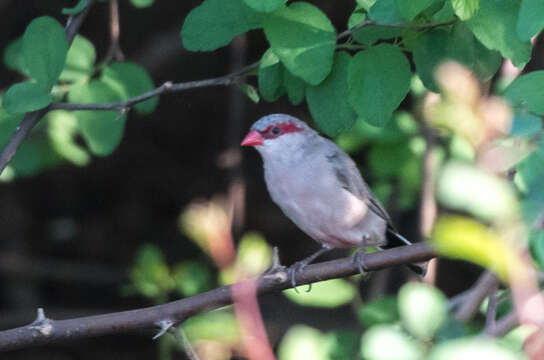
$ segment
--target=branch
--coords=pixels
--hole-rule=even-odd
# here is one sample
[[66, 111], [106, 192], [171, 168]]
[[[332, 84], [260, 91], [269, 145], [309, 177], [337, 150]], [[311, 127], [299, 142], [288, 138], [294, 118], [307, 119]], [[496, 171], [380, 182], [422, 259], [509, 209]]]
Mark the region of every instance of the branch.
[[468, 322], [477, 313], [481, 303], [490, 292], [493, 289], [499, 284], [499, 280], [496, 275], [488, 270], [486, 270], [479, 278], [474, 286], [466, 296], [463, 303], [455, 315], [457, 320], [463, 322]]
[[[39, 317], [29, 325], [0, 332], [0, 351], [9, 351], [35, 345], [64, 342], [70, 340], [115, 334], [146, 328], [154, 328], [167, 321], [177, 324], [194, 315], [227, 305], [232, 304], [231, 286], [224, 286], [198, 295], [157, 306], [128, 311], [63, 320], [55, 320]], [[366, 270], [372, 271], [402, 264], [426, 261], [436, 256], [436, 252], [425, 244], [420, 243], [409, 246], [405, 246], [386, 250], [366, 255], [365, 262]], [[351, 257], [310, 265], [302, 272], [296, 274], [296, 283], [301, 285], [313, 282], [353, 275], [358, 273], [358, 267]], [[287, 272], [283, 270], [270, 275], [265, 275], [259, 279], [257, 290], [258, 294], [262, 294], [281, 291], [290, 287], [290, 282]]]
[[400, 28], [416, 30], [432, 29], [436, 27], [445, 26], [454, 24], [458, 20], [453, 20], [445, 22], [434, 23], [424, 24], [395, 24], [383, 23], [375, 21], [369, 19], [365, 19], [364, 21], [347, 30], [346, 30], [338, 35], [337, 40], [340, 40], [351, 35], [356, 31], [364, 27], [369, 26], [379, 26], [396, 28]]
[[150, 91], [121, 102], [101, 104], [103, 103], [55, 103], [50, 105], [46, 111], [57, 110], [61, 109], [73, 111], [80, 110], [106, 110], [125, 111], [132, 106], [139, 103], [161, 94], [168, 93], [179, 92], [191, 89], [214, 86], [226, 85], [230, 85], [237, 82], [239, 78], [246, 76], [250, 72], [258, 67], [259, 62], [255, 62], [236, 72], [216, 78], [194, 81], [178, 83], [166, 82], [162, 85]]
[[[28, 134], [37, 123], [49, 110], [46, 108], [36, 111], [27, 113], [24, 117], [20, 124], [10, 138], [0, 155], [0, 174], [1, 174], [14, 155], [19, 146]], [[65, 28], [65, 33], [69, 46], [71, 44], [90, 8], [95, 0], [88, 0], [85, 9], [76, 15], [69, 17]]]

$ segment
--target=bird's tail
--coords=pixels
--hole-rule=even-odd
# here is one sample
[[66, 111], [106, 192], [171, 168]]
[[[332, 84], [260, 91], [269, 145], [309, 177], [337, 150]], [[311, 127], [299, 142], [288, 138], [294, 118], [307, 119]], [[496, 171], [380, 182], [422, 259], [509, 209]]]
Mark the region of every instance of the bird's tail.
[[[389, 248], [405, 245], [412, 245], [412, 243], [396, 231], [394, 228], [388, 227], [387, 232], [392, 238], [393, 242], [389, 241], [391, 242], [383, 248]], [[417, 274], [421, 276], [425, 275], [427, 271], [427, 262], [423, 262], [419, 263], [407, 264], [406, 266]]]

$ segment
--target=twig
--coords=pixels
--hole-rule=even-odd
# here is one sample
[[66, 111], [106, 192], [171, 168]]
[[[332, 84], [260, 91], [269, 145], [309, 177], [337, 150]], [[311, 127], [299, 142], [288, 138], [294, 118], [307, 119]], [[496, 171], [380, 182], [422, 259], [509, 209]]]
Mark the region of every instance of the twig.
[[496, 325], [497, 305], [497, 298], [498, 280], [492, 287], [489, 292], [487, 309], [486, 314], [486, 319], [484, 333], [489, 334], [491, 333]]
[[489, 293], [491, 289], [495, 288], [498, 285], [499, 281], [495, 274], [488, 270], [486, 270], [479, 278], [474, 286], [466, 296], [464, 303], [460, 307], [455, 316], [458, 321], [465, 322], [470, 321], [477, 312], [482, 302]]
[[104, 63], [108, 63], [113, 58], [118, 61], [124, 61], [124, 55], [121, 49], [120, 44], [120, 30], [119, 9], [118, 0], [110, 0], [109, 4], [110, 22], [110, 45], [105, 57]]
[[[50, 327], [46, 333], [38, 331], [30, 325], [25, 326], [0, 332], [0, 351], [14, 350], [34, 345], [39, 345], [126, 332], [144, 328], [153, 328], [161, 321], [169, 320], [176, 324], [181, 322], [191, 316], [227, 305], [232, 304], [231, 286], [224, 286], [205, 293], [162, 305], [134, 310], [65, 320], [48, 320]], [[420, 243], [409, 246], [405, 246], [368, 254], [365, 259], [367, 269], [373, 271], [397, 265], [425, 261], [437, 255], [435, 251], [426, 245]], [[296, 283], [301, 285], [313, 282], [353, 275], [359, 272], [357, 266], [351, 257], [310, 265], [302, 272], [296, 274]], [[286, 271], [279, 272], [261, 277], [258, 283], [257, 290], [258, 294], [262, 294], [284, 290], [291, 286]]]
[[505, 335], [517, 326], [519, 325], [519, 321], [516, 313], [517, 312], [513, 311], [498, 320], [493, 328], [485, 334], [494, 337], [501, 337]]
[[[36, 111], [27, 113], [11, 137], [0, 155], [0, 174], [1, 174], [11, 159], [15, 154], [19, 146], [39, 120], [48, 112], [47, 108]], [[95, 0], [89, 0], [84, 10], [77, 14], [68, 18], [65, 28], [65, 34], [69, 45], [71, 44], [90, 8]]]
[[433, 23], [425, 24], [395, 24], [383, 23], [367, 19], [364, 20], [364, 21], [356, 25], [350, 29], [346, 30], [338, 35], [337, 40], [340, 40], [344, 38], [349, 36], [361, 28], [368, 26], [379, 26], [396, 28], [400, 28], [416, 30], [432, 29], [436, 27], [445, 26], [454, 24], [458, 20], [453, 20], [446, 22]]

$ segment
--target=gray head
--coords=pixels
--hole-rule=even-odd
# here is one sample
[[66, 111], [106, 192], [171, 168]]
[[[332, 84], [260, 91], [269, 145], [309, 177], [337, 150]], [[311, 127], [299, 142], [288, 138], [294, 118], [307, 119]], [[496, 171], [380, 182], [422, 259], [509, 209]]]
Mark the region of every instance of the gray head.
[[254, 123], [241, 144], [243, 146], [252, 146], [256, 148], [264, 158], [271, 155], [278, 154], [289, 154], [300, 149], [305, 143], [309, 139], [318, 134], [304, 122], [292, 116], [285, 114], [272, 114], [263, 117]]

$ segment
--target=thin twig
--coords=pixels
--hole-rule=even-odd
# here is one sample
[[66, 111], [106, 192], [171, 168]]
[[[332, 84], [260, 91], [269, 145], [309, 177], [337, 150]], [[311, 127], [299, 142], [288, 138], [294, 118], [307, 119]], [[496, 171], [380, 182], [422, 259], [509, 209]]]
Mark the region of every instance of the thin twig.
[[[36, 111], [27, 113], [24, 117], [20, 124], [10, 138], [0, 155], [0, 174], [2, 173], [7, 165], [15, 154], [18, 148], [27, 135], [43, 116], [48, 112], [48, 108], [47, 108]], [[84, 10], [77, 14], [68, 18], [65, 28], [65, 34], [69, 45], [71, 44], [90, 8], [95, 0], [88, 0], [87, 4]]]
[[119, 7], [118, 0], [110, 0], [109, 4], [110, 20], [110, 44], [109, 48], [105, 57], [104, 63], [108, 63], [113, 58], [118, 61], [124, 61], [124, 55], [120, 46], [120, 28], [119, 11]]
[[364, 21], [347, 30], [346, 30], [338, 35], [337, 40], [340, 40], [351, 35], [356, 31], [364, 27], [369, 26], [379, 26], [395, 28], [400, 28], [416, 30], [432, 29], [436, 27], [446, 26], [454, 24], [458, 20], [453, 20], [445, 22], [434, 23], [424, 24], [392, 24], [379, 22], [367, 19], [364, 20]]
[[[170, 321], [177, 324], [191, 316], [227, 305], [232, 304], [231, 286], [225, 286], [192, 297], [157, 306], [128, 311], [64, 320], [55, 320], [47, 319], [48, 326], [47, 331], [41, 331], [32, 324], [25, 326], [0, 332], [0, 351], [6, 351], [50, 343], [56, 343], [79, 339], [127, 332], [147, 328], [153, 328], [162, 321]], [[434, 250], [422, 243], [390, 249], [366, 255], [365, 262], [366, 268], [370, 271], [378, 270], [397, 265], [425, 261], [437, 255]], [[352, 257], [340, 259], [307, 266], [304, 271], [296, 274], [296, 283], [301, 285], [324, 280], [349, 276], [359, 273], [358, 265], [353, 262]], [[291, 286], [286, 270], [260, 277], [257, 288], [257, 293], [262, 294], [281, 291]]]
[[518, 317], [515, 311], [513, 311], [498, 320], [493, 328], [485, 334], [494, 337], [501, 337], [505, 335], [513, 329], [519, 325]]

